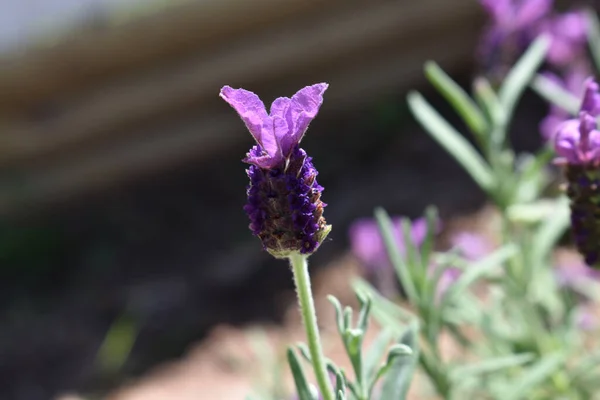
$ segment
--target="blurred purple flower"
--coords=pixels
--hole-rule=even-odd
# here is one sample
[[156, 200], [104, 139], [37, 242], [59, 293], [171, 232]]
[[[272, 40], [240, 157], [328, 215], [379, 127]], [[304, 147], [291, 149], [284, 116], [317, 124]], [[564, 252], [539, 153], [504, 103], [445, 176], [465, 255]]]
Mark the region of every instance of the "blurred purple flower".
[[[392, 267], [376, 220], [368, 218], [356, 220], [349, 229], [349, 233], [352, 251], [355, 255], [369, 271], [380, 269], [388, 269]], [[411, 238], [415, 246], [420, 246], [426, 237], [427, 223], [424, 218], [419, 218], [412, 222], [411, 233]], [[406, 248], [401, 223], [402, 217], [392, 217], [393, 233], [395, 242], [401, 254], [405, 254]]]
[[564, 67], [573, 64], [578, 59], [586, 56], [587, 31], [585, 14], [581, 11], [573, 11], [554, 16], [554, 17], [543, 21], [540, 27], [540, 33], [548, 33], [551, 37], [551, 44], [547, 54], [547, 61], [551, 64], [558, 67]]
[[481, 4], [490, 17], [491, 22], [484, 32], [479, 47], [479, 57], [483, 64], [485, 69], [493, 75], [502, 75], [513, 62], [528, 46], [538, 33], [542, 22], [551, 12], [553, 0], [480, 0]]
[[577, 295], [580, 302], [576, 309], [576, 322], [579, 328], [583, 330], [589, 331], [597, 329], [600, 323], [594, 309], [597, 305], [589, 296], [589, 292], [581, 289], [591, 282], [600, 283], [600, 271], [591, 268], [579, 261], [560, 264], [555, 269], [555, 276], [559, 287], [567, 290]]
[[594, 331], [600, 326], [600, 322], [596, 314], [594, 309], [596, 306], [592, 303], [581, 304], [577, 309], [576, 318], [576, 323], [579, 328], [584, 331]]
[[578, 292], [579, 286], [591, 280], [600, 282], [600, 271], [590, 268], [582, 262], [573, 262], [571, 263], [566, 263], [558, 265], [555, 269], [555, 275], [559, 286], [565, 288]]

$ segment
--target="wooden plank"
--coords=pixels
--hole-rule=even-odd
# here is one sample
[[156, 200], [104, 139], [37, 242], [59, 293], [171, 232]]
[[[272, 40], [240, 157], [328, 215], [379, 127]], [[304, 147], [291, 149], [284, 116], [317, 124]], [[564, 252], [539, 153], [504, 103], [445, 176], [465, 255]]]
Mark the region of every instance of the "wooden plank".
[[138, 69], [153, 65], [203, 49], [213, 49], [224, 45], [233, 37], [246, 34], [295, 17], [302, 18], [306, 13], [329, 9], [338, 6], [344, 0], [197, 0], [166, 8], [163, 12], [133, 19], [132, 23], [115, 25], [109, 20], [98, 19], [90, 26], [71, 32], [56, 44], [31, 46], [23, 51], [0, 58], [0, 109], [4, 113], [23, 112], [23, 107], [30, 107], [60, 94], [71, 93], [100, 84], [113, 77], [128, 73], [135, 74]]
[[[125, 141], [84, 153], [77, 153], [60, 161], [19, 170], [12, 180], [13, 184], [0, 186], [0, 215], [33, 212], [41, 207], [73, 200], [74, 196], [85, 194], [151, 174], [159, 170], [202, 157], [210, 153], [221, 152], [243, 140], [250, 141], [244, 133], [240, 123], [227, 108], [225, 112], [221, 106], [220, 111], [215, 109], [169, 126], [158, 127], [154, 130], [144, 132], [144, 140]], [[359, 107], [382, 93], [390, 93], [409, 86], [422, 79], [422, 63], [435, 53], [435, 59], [451, 72], [465, 67], [472, 53], [473, 33], [468, 28], [454, 29], [444, 34], [444, 41], [440, 41], [438, 35], [419, 42], [409, 53], [390, 52], [388, 57], [370, 60], [355, 67], [350, 66], [331, 77], [326, 106], [329, 112], [343, 112], [350, 108]]]
[[[322, 15], [318, 18], [287, 25], [285, 29], [273, 28], [254, 35], [245, 35], [219, 51], [199, 57], [182, 65], [158, 72], [149, 72], [132, 81], [115, 83], [97, 90], [83, 97], [76, 97], [64, 104], [56, 117], [42, 122], [25, 121], [11, 126], [4, 126], [0, 135], [0, 163], [5, 166], [30, 162], [41, 157], [58, 157], [85, 146], [93, 147], [124, 134], [135, 125], [186, 107], [196, 107], [199, 113], [218, 102], [216, 95], [224, 83], [235, 85], [273, 81], [284, 81], [291, 76], [329, 68], [334, 64], [342, 71], [350, 64], [358, 62], [375, 47], [387, 52], [400, 54], [407, 49], [429, 38], [442, 39], [458, 26], [478, 15], [477, 6], [460, 1], [424, 0], [412, 4], [391, 0], [369, 3], [350, 3], [345, 11]], [[431, 13], [431, 9], [437, 9], [436, 13]], [[476, 25], [470, 25], [473, 32]]]

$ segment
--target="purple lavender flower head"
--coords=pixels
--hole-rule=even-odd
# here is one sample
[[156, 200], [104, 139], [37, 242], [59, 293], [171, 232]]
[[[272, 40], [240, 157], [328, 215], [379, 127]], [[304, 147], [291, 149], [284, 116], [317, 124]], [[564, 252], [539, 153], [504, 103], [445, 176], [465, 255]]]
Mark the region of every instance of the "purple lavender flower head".
[[566, 166], [567, 194], [570, 199], [571, 217], [571, 228], [577, 248], [584, 258], [587, 265], [600, 268], [600, 132], [597, 128], [596, 118], [600, 115], [600, 96], [598, 84], [591, 78], [586, 81], [585, 90], [580, 109], [579, 118], [569, 120], [561, 124], [557, 131], [555, 139], [555, 150], [559, 157], [558, 161]]
[[538, 33], [541, 24], [551, 11], [553, 0], [479, 0], [482, 6], [489, 16], [491, 21], [484, 33], [478, 51], [479, 58], [485, 68], [491, 76], [500, 79], [513, 62], [528, 46]]
[[292, 98], [280, 97], [273, 102], [269, 114], [257, 95], [244, 89], [236, 89], [226, 86], [221, 89], [220, 96], [236, 110], [257, 143], [248, 153], [243, 161], [251, 165], [247, 171], [250, 182], [247, 190], [248, 202], [244, 208], [251, 221], [250, 228], [254, 235], [261, 239], [264, 249], [277, 258], [285, 258], [294, 253], [311, 254], [319, 247], [331, 229], [323, 217], [323, 210], [326, 204], [320, 200], [323, 187], [318, 184], [316, 178], [318, 173], [305, 151], [298, 146], [310, 123], [316, 116], [323, 101], [323, 94], [328, 86], [325, 82], [300, 89]]
[[555, 150], [557, 154], [569, 164], [578, 165], [586, 165], [597, 164], [600, 160], [600, 132], [597, 128], [596, 119], [600, 113], [600, 100], [599, 85], [591, 78], [585, 82], [585, 89], [578, 119], [573, 119], [566, 121], [558, 127], [555, 139]]

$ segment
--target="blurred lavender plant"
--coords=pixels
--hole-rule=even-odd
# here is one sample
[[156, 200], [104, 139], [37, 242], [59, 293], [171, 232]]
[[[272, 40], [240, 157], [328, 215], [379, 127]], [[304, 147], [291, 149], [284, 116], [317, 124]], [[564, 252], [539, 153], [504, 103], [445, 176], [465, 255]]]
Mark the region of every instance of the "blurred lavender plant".
[[[405, 239], [406, 248], [400, 251], [394, 238], [394, 223], [383, 209], [377, 209], [375, 214], [392, 264], [407, 294], [410, 308], [401, 306], [379, 294], [368, 282], [358, 278], [354, 288], [368, 292], [373, 298], [373, 313], [383, 326], [401, 329], [410, 323], [418, 325], [420, 339], [419, 364], [440, 397], [450, 399], [549, 399], [591, 399], [600, 389], [600, 372], [592, 367], [598, 364], [600, 353], [588, 350], [586, 344], [596, 331], [588, 308], [597, 304], [598, 294], [593, 299], [575, 298], [572, 285], [553, 266], [553, 248], [570, 224], [568, 201], [563, 197], [543, 198], [544, 190], [551, 182], [544, 170], [553, 157], [553, 149], [545, 148], [535, 154], [515, 154], [506, 136], [519, 98], [543, 64], [553, 43], [552, 36], [547, 34], [536, 38], [495, 89], [487, 78], [479, 78], [475, 81], [473, 99], [434, 63], [426, 63], [425, 75], [460, 115], [473, 136], [475, 147], [456, 130], [418, 93], [409, 93], [408, 100], [411, 111], [427, 132], [455, 158], [497, 207], [500, 222], [493, 228], [501, 243], [495, 248], [483, 244], [470, 234], [461, 234], [455, 238], [454, 250], [440, 253], [433, 251], [433, 219], [429, 210], [427, 234], [422, 246], [415, 246]], [[594, 132], [595, 123], [586, 119], [562, 124], [569, 127], [569, 149], [588, 160], [591, 153], [578, 151], [582, 131], [578, 130], [583, 120], [587, 132]], [[441, 334], [449, 336], [462, 350], [460, 356], [450, 361], [443, 354], [439, 341]], [[583, 285], [593, 294], [596, 281], [590, 273], [578, 273], [578, 288]], [[411, 223], [405, 220], [403, 232], [406, 239], [411, 233]], [[437, 293], [446, 271], [450, 271], [442, 294]], [[431, 262], [435, 265], [433, 274], [426, 272]], [[575, 270], [566, 275], [572, 279]]]
[[[261, 240], [264, 249], [277, 258], [287, 258], [290, 262], [295, 281], [299, 305], [306, 333], [308, 346], [299, 346], [301, 352], [313, 368], [319, 389], [310, 387], [294, 348], [288, 349], [287, 357], [294, 379], [299, 400], [345, 400], [349, 388], [352, 398], [359, 400], [371, 399], [373, 389], [380, 379], [385, 376], [383, 392], [386, 399], [403, 399], [413, 371], [412, 348], [417, 345], [410, 333], [400, 336], [400, 342], [391, 347], [384, 365], [378, 365], [391, 339], [386, 335], [368, 356], [368, 360], [363, 360], [362, 343], [367, 329], [371, 303], [370, 298], [357, 294], [361, 307], [357, 325], [352, 327], [352, 310], [348, 307], [342, 312], [338, 299], [330, 298], [336, 308], [339, 332], [354, 370], [355, 382], [349, 380], [345, 372], [324, 357], [318, 328], [307, 259], [324, 241], [331, 229], [322, 215], [325, 204], [321, 200], [322, 187], [317, 182], [316, 177], [318, 173], [307, 154], [299, 145], [310, 123], [316, 116], [323, 101], [323, 94], [329, 85], [322, 83], [303, 88], [291, 98], [280, 97], [273, 102], [269, 114], [257, 95], [244, 89], [235, 89], [224, 85], [219, 95], [236, 110], [257, 143], [248, 153], [243, 161], [251, 165], [246, 172], [251, 182], [247, 189], [248, 203], [244, 208], [250, 220], [250, 231]], [[328, 369], [335, 377], [335, 387], [333, 387], [327, 373]]]

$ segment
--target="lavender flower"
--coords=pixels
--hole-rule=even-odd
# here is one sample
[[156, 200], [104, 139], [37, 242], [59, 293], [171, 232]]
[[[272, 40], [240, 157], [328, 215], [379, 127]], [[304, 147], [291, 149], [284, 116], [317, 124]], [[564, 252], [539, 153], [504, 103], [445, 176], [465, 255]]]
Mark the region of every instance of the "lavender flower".
[[540, 33], [545, 33], [550, 34], [551, 40], [551, 44], [546, 57], [548, 62], [552, 65], [558, 67], [564, 67], [572, 64], [578, 60], [586, 57], [587, 29], [586, 25], [587, 21], [584, 13], [580, 11], [573, 11], [558, 15], [543, 22], [540, 27]]
[[257, 143], [248, 153], [243, 161], [251, 165], [246, 172], [251, 181], [247, 189], [248, 203], [244, 208], [251, 221], [250, 228], [254, 235], [261, 239], [264, 249], [277, 258], [285, 258], [294, 253], [311, 254], [319, 247], [331, 229], [322, 216], [325, 203], [320, 200], [323, 187], [318, 184], [316, 178], [318, 172], [312, 164], [312, 160], [299, 145], [310, 123], [316, 116], [323, 101], [323, 94], [328, 86], [325, 82], [306, 87], [298, 91], [291, 99], [283, 97], [277, 99], [273, 102], [269, 114], [257, 95], [244, 89], [236, 89], [226, 86], [221, 89], [220, 96], [236, 110]]
[[540, 26], [552, 9], [552, 0], [479, 0], [483, 7], [490, 17], [491, 23], [484, 33], [478, 51], [480, 60], [482, 60], [484, 68], [493, 76], [500, 79], [513, 62], [527, 47], [539, 32]]
[[586, 81], [584, 94], [578, 118], [569, 120], [561, 124], [557, 131], [554, 144], [555, 150], [559, 157], [558, 162], [566, 165], [566, 177], [568, 182], [567, 193], [571, 201], [571, 224], [576, 246], [589, 266], [598, 266], [600, 258], [600, 132], [597, 128], [596, 119], [600, 114], [600, 96], [598, 84], [591, 78]]

